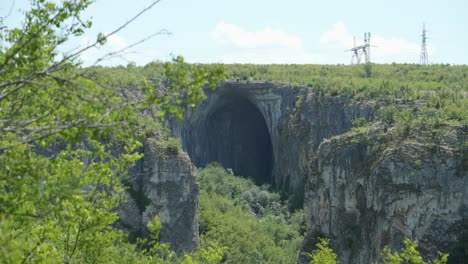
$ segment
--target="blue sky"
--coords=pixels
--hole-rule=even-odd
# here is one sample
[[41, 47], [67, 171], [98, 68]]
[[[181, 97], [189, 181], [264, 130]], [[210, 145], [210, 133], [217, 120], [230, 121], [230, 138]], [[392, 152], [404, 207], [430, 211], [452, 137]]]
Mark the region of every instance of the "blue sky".
[[[417, 63], [419, 59], [422, 25], [425, 21], [428, 32], [429, 59], [431, 63], [468, 64], [468, 14], [468, 0], [428, 0], [424, 1], [396, 0], [391, 1], [375, 0], [351, 1], [325, 0], [291, 0], [287, 1], [263, 0], [163, 0], [135, 22], [111, 38], [105, 47], [94, 49], [82, 56], [84, 63], [88, 65], [92, 64], [100, 57], [111, 51], [118, 50], [162, 29], [170, 31], [172, 35], [160, 35], [114, 58], [107, 59], [100, 64], [109, 65], [126, 64], [131, 61], [141, 65], [157, 60], [166, 61], [173, 55], [183, 55], [188, 62], [217, 63], [297, 63], [320, 64], [350, 64], [351, 53], [343, 51], [352, 47], [354, 35], [359, 45], [362, 40], [364, 32], [372, 32], [371, 44], [378, 46], [371, 49], [372, 61], [376, 63]], [[92, 17], [94, 27], [83, 36], [73, 40], [66, 46], [61, 48], [65, 52], [84, 45], [94, 40], [99, 32], [110, 32], [140, 10], [149, 4], [152, 0], [98, 0], [84, 13], [84, 17]], [[21, 18], [20, 9], [25, 10], [28, 5], [28, 0], [16, 0], [12, 14], [5, 21], [5, 25], [12, 27], [18, 25]], [[7, 14], [13, 0], [0, 0], [0, 17]]]

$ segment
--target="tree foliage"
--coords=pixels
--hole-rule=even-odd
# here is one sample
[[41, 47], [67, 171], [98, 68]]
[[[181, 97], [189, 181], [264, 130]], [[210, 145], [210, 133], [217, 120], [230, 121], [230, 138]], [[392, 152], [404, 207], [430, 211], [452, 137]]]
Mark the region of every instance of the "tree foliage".
[[305, 230], [305, 215], [302, 209], [292, 213], [286, 207], [287, 201], [282, 200], [279, 194], [269, 191], [267, 186], [260, 187], [255, 185], [252, 180], [232, 175], [218, 165], [211, 165], [200, 171], [198, 175], [201, 188], [199, 214], [201, 242], [204, 246], [214, 244], [226, 247], [224, 262], [232, 263], [297, 263], [300, 248]]
[[[403, 242], [405, 247], [401, 249], [401, 252], [393, 252], [388, 248], [384, 248], [382, 255], [382, 264], [400, 264], [404, 263], [411, 264], [443, 264], [447, 263], [448, 259], [448, 254], [444, 254], [438, 251], [439, 256], [440, 257], [431, 262], [424, 261], [417, 249], [417, 242], [406, 238]], [[334, 264], [339, 263], [337, 256], [329, 246], [329, 239], [321, 238], [319, 243], [316, 244], [317, 249], [312, 252], [312, 254], [308, 254], [311, 259], [310, 264]]]
[[431, 262], [427, 262], [423, 260], [419, 253], [417, 249], [417, 242], [409, 239], [405, 239], [404, 242], [405, 248], [402, 248], [400, 253], [396, 252], [392, 252], [389, 248], [385, 248], [383, 252], [383, 264], [399, 264], [403, 263], [416, 264], [431, 264], [429, 263], [438, 264], [443, 264], [447, 263], [448, 259], [448, 254], [444, 254], [438, 251], [439, 256], [440, 257]]
[[[181, 57], [176, 57], [172, 63], [151, 63], [142, 68], [131, 65], [109, 69], [98, 67], [80, 69], [79, 55], [89, 48], [105, 44], [107, 38], [137, 18], [139, 14], [108, 34], [99, 34], [93, 44], [66, 54], [59, 54], [60, 47], [71, 38], [81, 36], [93, 23], [79, 16], [93, 1], [55, 1], [33, 0], [21, 27], [4, 30], [5, 49], [0, 51], [0, 263], [50, 262], [79, 263], [165, 263], [216, 263], [224, 259], [233, 262], [257, 263], [272, 262], [292, 263], [296, 261], [304, 227], [304, 212], [290, 213], [278, 194], [270, 193], [267, 187], [255, 187], [251, 181], [235, 178], [220, 168], [211, 167], [201, 173], [200, 222], [203, 248], [192, 255], [179, 258], [165, 245], [158, 242], [160, 222], [156, 219], [147, 226], [152, 233], [152, 238], [133, 244], [128, 243], [126, 235], [111, 227], [117, 218], [115, 210], [124, 199], [124, 181], [129, 167], [142, 156], [135, 150], [141, 145], [138, 136], [152, 133], [154, 124], [140, 114], [151, 110], [157, 118], [169, 113], [182, 118], [185, 106], [193, 106], [205, 97], [203, 89], [207, 83], [212, 89], [223, 77], [223, 68], [219, 65], [187, 65]], [[467, 66], [372, 65], [372, 72], [362, 67], [304, 65], [300, 66], [262, 65], [232, 65], [227, 67], [230, 77], [242, 80], [261, 80], [287, 81], [307, 85], [314, 92], [327, 95], [350, 94], [356, 99], [385, 97], [389, 102], [408, 102], [423, 99], [429, 117], [437, 120], [467, 124], [467, 97], [468, 70]], [[414, 242], [405, 241], [406, 248], [400, 253], [392, 253], [387, 250], [384, 257], [388, 263], [424, 263], [418, 253]], [[390, 111], [383, 116], [391, 122], [401, 123], [404, 134], [414, 123], [415, 116], [408, 111], [398, 114]], [[314, 254], [317, 258], [337, 259], [323, 240]], [[170, 153], [180, 150], [179, 142], [169, 141], [164, 145]], [[435, 263], [445, 263], [448, 256], [442, 255]]]
[[51, 2], [42, 0], [33, 0], [21, 28], [8, 29], [4, 33], [7, 48], [0, 53], [0, 263], [50, 262], [79, 263], [136, 262], [151, 263], [164, 261], [171, 253], [161, 254], [160, 250], [166, 248], [158, 243], [149, 244], [149, 251], [140, 251], [136, 245], [129, 244], [125, 235], [110, 226], [118, 219], [115, 210], [124, 199], [124, 181], [128, 168], [142, 155], [135, 151], [140, 145], [137, 135], [140, 131], [141, 113], [149, 108], [157, 108], [162, 113], [169, 112], [181, 117], [186, 104], [195, 104], [203, 98], [203, 86], [208, 82], [212, 87], [223, 78], [221, 67], [214, 70], [187, 66], [180, 56], [174, 62], [165, 64], [164, 78], [168, 79], [167, 86], [159, 87], [141, 78], [132, 92], [142, 96], [134, 97], [124, 97], [124, 87], [110, 87], [91, 78], [90, 72], [80, 68], [79, 55], [90, 47], [103, 44], [109, 35], [100, 34], [94, 44], [69, 54], [59, 54], [59, 47], [71, 38], [79, 36], [92, 25], [91, 21], [82, 20], [80, 13], [91, 4], [92, 0]]
[[321, 238], [319, 243], [316, 244], [317, 248], [318, 249], [314, 250], [310, 256], [311, 258], [310, 264], [335, 264], [339, 263], [337, 259], [337, 256], [329, 246], [329, 239]]

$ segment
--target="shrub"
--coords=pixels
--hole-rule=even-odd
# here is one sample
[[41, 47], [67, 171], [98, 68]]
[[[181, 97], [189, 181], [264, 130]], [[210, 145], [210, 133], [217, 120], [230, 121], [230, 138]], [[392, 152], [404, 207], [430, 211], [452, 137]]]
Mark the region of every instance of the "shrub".
[[178, 155], [182, 148], [180, 140], [181, 139], [170, 137], [167, 139], [158, 141], [158, 146], [163, 149], [164, 153], [167, 155], [174, 156]]
[[395, 106], [391, 106], [387, 108], [382, 112], [381, 121], [382, 119], [382, 123], [383, 122], [390, 125], [394, 123], [395, 122], [395, 118], [397, 111], [397, 110]]
[[398, 134], [404, 136], [408, 135], [411, 130], [413, 123], [414, 117], [412, 113], [408, 110], [402, 110], [397, 116], [397, 128]]
[[361, 127], [366, 127], [370, 126], [370, 123], [366, 121], [366, 119], [362, 117], [361, 118], [355, 119], [352, 121], [352, 126], [356, 128]]

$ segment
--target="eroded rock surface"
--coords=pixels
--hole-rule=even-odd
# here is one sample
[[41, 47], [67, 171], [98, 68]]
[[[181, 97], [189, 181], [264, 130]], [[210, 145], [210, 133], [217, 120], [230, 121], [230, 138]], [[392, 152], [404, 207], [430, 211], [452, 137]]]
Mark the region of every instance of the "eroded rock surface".
[[160, 236], [160, 241], [164, 243], [170, 243], [171, 249], [178, 253], [185, 252], [190, 252], [197, 248], [199, 244], [197, 207], [198, 207], [198, 195], [199, 187], [195, 177], [195, 169], [188, 156], [185, 152], [171, 153], [159, 147], [156, 139], [148, 138], [144, 143], [143, 151], [145, 155], [130, 172], [129, 187], [129, 201], [119, 209], [120, 220], [116, 225], [131, 234], [131, 237], [147, 236], [146, 223], [158, 215], [162, 225]]
[[[376, 126], [367, 131], [350, 131], [354, 120], [361, 118], [372, 122], [386, 106], [385, 98], [373, 100], [357, 100], [345, 95], [325, 95], [308, 87], [297, 87], [284, 83], [231, 81], [221, 84], [216, 91], [207, 90], [208, 98], [195, 109], [187, 111], [184, 122], [169, 121], [173, 136], [181, 138], [184, 149], [188, 152], [195, 165], [202, 167], [213, 161], [217, 161], [237, 174], [245, 168], [246, 173], [258, 171], [264, 172], [258, 183], [266, 182], [295, 196], [300, 206], [305, 196], [304, 206], [308, 213], [308, 233], [304, 242], [303, 252], [311, 252], [319, 237], [330, 237], [334, 248], [343, 263], [369, 263], [377, 260], [384, 246], [399, 249], [404, 238], [419, 239], [421, 252], [425, 258], [434, 258], [438, 250], [451, 253], [456, 262], [457, 251], [464, 250], [467, 233], [468, 186], [466, 148], [467, 128], [446, 125], [439, 129], [420, 129], [409, 135], [404, 135], [392, 128]], [[399, 102], [398, 107], [417, 109], [420, 102], [415, 101], [408, 105]], [[259, 142], [271, 142], [271, 153], [263, 147], [251, 147]], [[264, 158], [272, 155], [272, 162]], [[249, 134], [249, 128], [256, 129]]]
[[[257, 183], [269, 183], [280, 189], [297, 195], [299, 200], [303, 198], [304, 184], [310, 171], [309, 163], [322, 139], [343, 133], [350, 129], [352, 120], [361, 117], [371, 120], [375, 111], [373, 102], [354, 102], [350, 96], [324, 96], [311, 93], [309, 87], [294, 87], [290, 84], [284, 83], [260, 82], [241, 82], [231, 81], [222, 84], [214, 91], [206, 90], [208, 98], [199, 104], [195, 110], [187, 111], [184, 122], [171, 121], [171, 129], [174, 135], [182, 139], [182, 143], [196, 166], [203, 167], [213, 161], [219, 162], [225, 167], [233, 169], [234, 173], [241, 175], [245, 167], [259, 166], [250, 170], [262, 172], [261, 175], [246, 175], [254, 178], [258, 176]], [[270, 137], [264, 145], [268, 147], [258, 147], [252, 150], [251, 145], [256, 142], [263, 142], [264, 137]], [[263, 167], [271, 166], [270, 175], [266, 176]], [[242, 126], [243, 123], [246, 127], [235, 132], [235, 125]], [[255, 158], [272, 156], [272, 162], [264, 158]], [[250, 164], [249, 159], [258, 161], [254, 165]], [[249, 125], [262, 123], [267, 127]], [[245, 134], [242, 138], [235, 136]], [[271, 141], [271, 151], [268, 145]], [[237, 107], [243, 109], [231, 109]]]
[[[468, 218], [468, 180], [465, 150], [461, 146], [467, 138], [466, 127], [446, 126], [440, 130], [442, 134], [437, 135], [436, 131], [415, 130], [412, 135], [396, 135], [397, 131], [386, 131], [386, 128], [376, 127], [364, 132], [350, 132], [323, 142], [318, 149], [316, 159], [306, 186], [305, 204], [308, 209], [309, 226], [308, 235], [304, 245], [304, 251], [310, 251], [318, 236], [330, 237], [334, 248], [343, 263], [369, 263], [377, 260], [384, 245], [396, 249], [401, 248], [403, 239], [408, 238], [419, 241], [420, 251], [425, 258], [432, 259], [437, 256], [437, 251], [450, 252], [456, 257], [457, 244], [466, 231], [466, 222]], [[456, 258], [452, 263], [458, 263]]]

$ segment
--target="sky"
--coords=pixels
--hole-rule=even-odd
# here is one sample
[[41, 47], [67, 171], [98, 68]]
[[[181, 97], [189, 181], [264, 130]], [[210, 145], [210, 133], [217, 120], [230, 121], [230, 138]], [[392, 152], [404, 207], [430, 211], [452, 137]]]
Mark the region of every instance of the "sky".
[[[141, 66], [153, 61], [167, 61], [180, 54], [189, 62], [196, 63], [314, 64], [350, 64], [352, 53], [344, 51], [353, 47], [355, 36], [357, 45], [362, 44], [365, 31], [371, 33], [371, 61], [375, 63], [418, 63], [420, 58], [422, 25], [426, 24], [428, 38], [427, 43], [430, 63], [468, 64], [468, 0], [358, 0], [354, 1], [322, 0], [290, 0], [286, 1], [268, 0], [163, 0], [117, 34], [109, 38], [105, 46], [93, 49], [80, 56], [85, 65], [92, 65], [100, 58], [111, 52], [122, 49], [155, 33], [167, 31], [171, 34], [160, 34], [116, 56], [104, 60], [98, 63], [106, 66], [123, 65], [133, 62]], [[65, 53], [93, 42], [99, 33], [111, 32], [155, 0], [98, 0], [82, 14], [93, 21], [93, 27], [82, 36], [70, 41], [60, 49]], [[0, 16], [6, 16], [13, 5], [12, 13], [4, 20], [4, 25], [10, 28], [20, 25], [23, 11], [28, 9], [29, 0], [0, 0]], [[58, 3], [62, 0], [51, 0]]]

